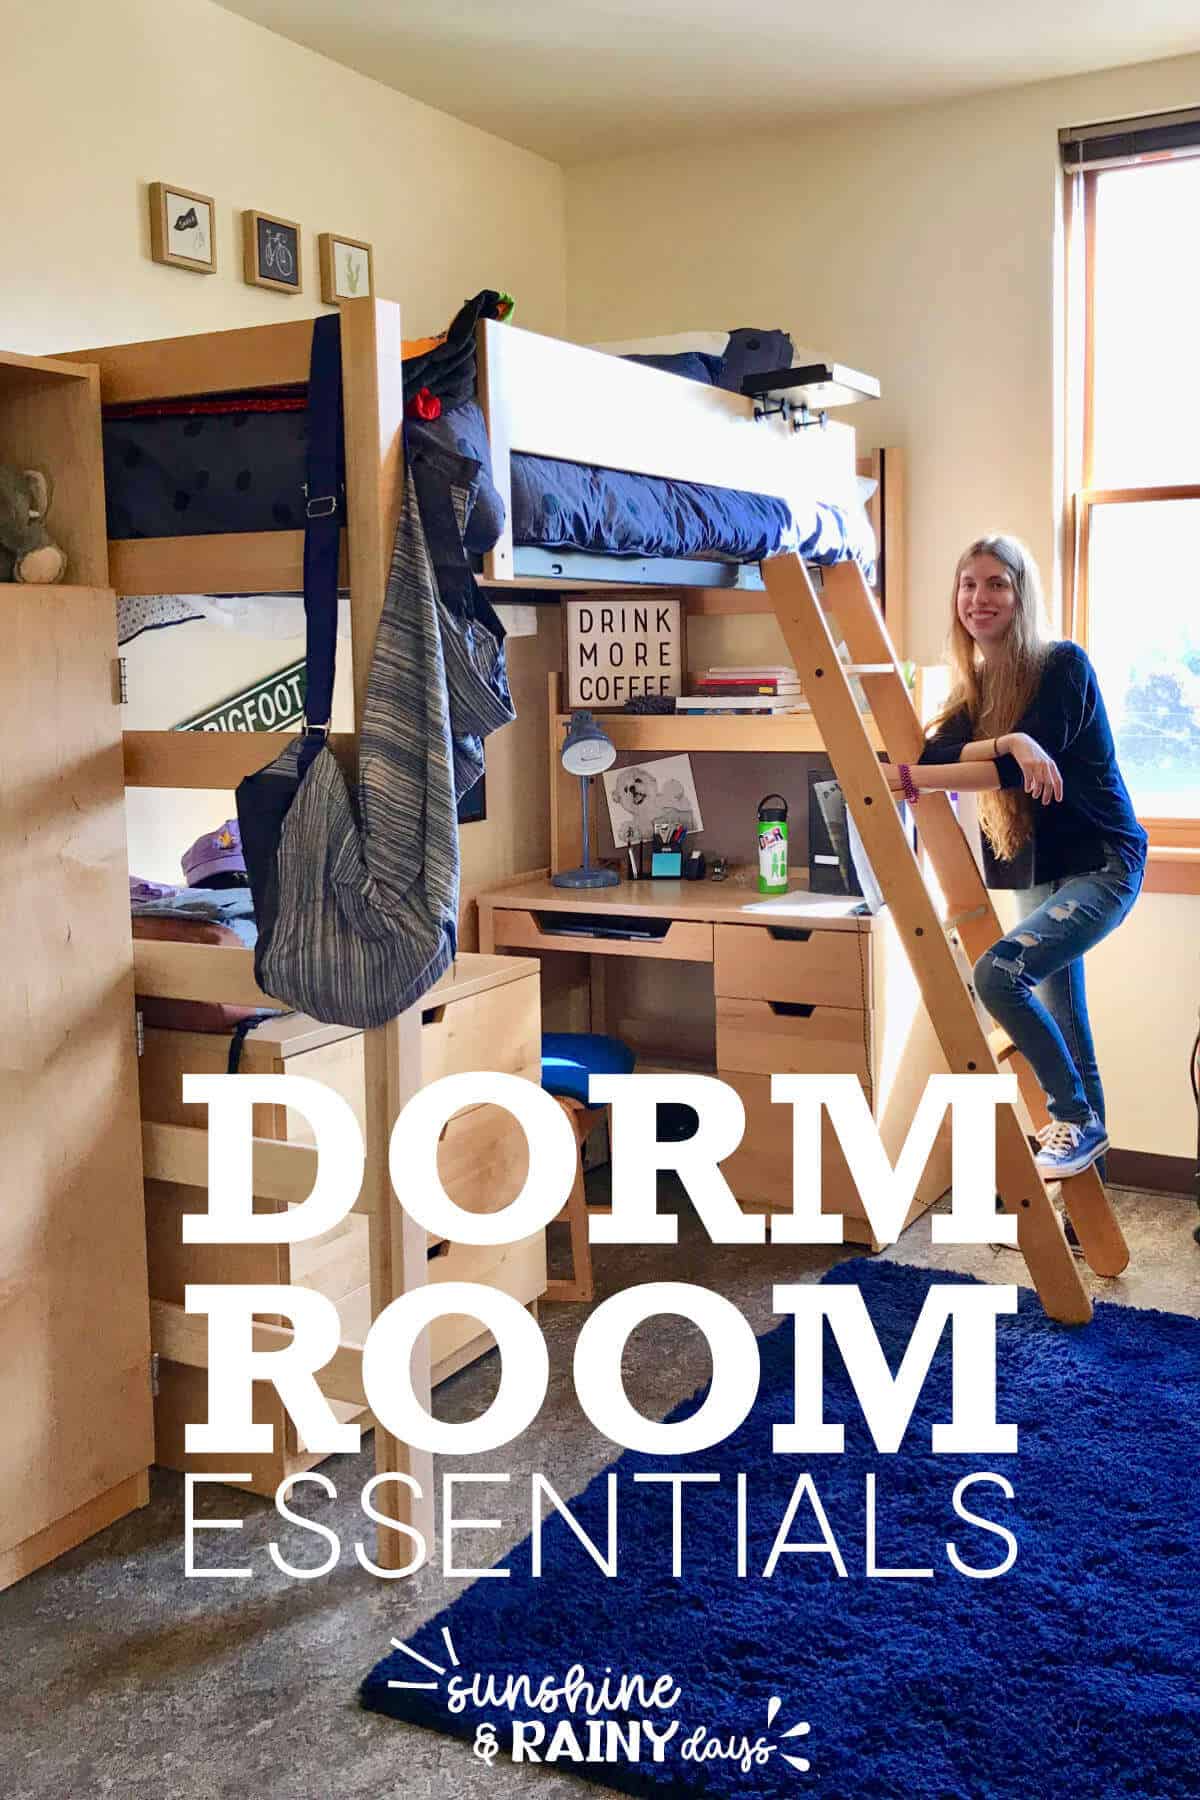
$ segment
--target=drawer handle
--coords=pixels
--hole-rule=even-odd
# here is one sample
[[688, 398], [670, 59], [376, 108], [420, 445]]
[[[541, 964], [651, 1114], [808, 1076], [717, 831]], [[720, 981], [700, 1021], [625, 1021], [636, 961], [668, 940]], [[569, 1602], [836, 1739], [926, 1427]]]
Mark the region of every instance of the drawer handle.
[[767, 927], [768, 935], [774, 940], [790, 942], [808, 942], [812, 935], [812, 930], [808, 928], [785, 927], [772, 925]]
[[438, 1243], [429, 1247], [427, 1251], [427, 1260], [431, 1261], [437, 1258], [447, 1255], [450, 1248], [449, 1240], [443, 1240]]
[[815, 1004], [803, 1003], [768, 1001], [769, 1005], [773, 1014], [789, 1017], [810, 1018], [816, 1010]]
[[439, 1024], [443, 1021], [446, 1010], [445, 1004], [422, 1010], [421, 1022], [423, 1027], [428, 1025]]

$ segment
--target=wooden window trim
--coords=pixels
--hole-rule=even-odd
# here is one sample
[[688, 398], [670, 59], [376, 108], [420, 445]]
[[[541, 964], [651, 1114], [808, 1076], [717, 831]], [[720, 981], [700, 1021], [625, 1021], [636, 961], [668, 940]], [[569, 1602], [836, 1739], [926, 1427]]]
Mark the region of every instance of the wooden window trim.
[[[1080, 438], [1076, 451], [1081, 486], [1068, 493], [1064, 534], [1069, 549], [1064, 561], [1067, 633], [1086, 649], [1088, 645], [1088, 582], [1092, 510], [1097, 506], [1180, 500], [1200, 500], [1200, 484], [1178, 484], [1104, 489], [1094, 487], [1095, 250], [1097, 185], [1104, 170], [1092, 170], [1066, 183], [1068, 290], [1064, 300], [1070, 325], [1071, 282], [1083, 281], [1082, 313], [1083, 327]], [[1200, 817], [1164, 819], [1138, 815], [1150, 838], [1151, 854], [1146, 883], [1147, 891], [1200, 892]], [[1079, 350], [1068, 343], [1068, 362]]]
[[1165, 845], [1152, 845], [1149, 853], [1143, 891], [1165, 893], [1200, 894], [1200, 848], [1193, 845], [1180, 847]]

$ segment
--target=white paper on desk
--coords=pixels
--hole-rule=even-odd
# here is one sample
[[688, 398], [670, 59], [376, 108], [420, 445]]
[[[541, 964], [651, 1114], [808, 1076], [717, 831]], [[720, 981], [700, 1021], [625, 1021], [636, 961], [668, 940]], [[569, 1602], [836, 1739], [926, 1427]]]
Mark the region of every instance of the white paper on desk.
[[816, 896], [798, 893], [747, 903], [740, 909], [744, 912], [774, 914], [780, 913], [822, 917], [846, 917], [854, 915], [862, 900], [857, 897], [829, 896]]

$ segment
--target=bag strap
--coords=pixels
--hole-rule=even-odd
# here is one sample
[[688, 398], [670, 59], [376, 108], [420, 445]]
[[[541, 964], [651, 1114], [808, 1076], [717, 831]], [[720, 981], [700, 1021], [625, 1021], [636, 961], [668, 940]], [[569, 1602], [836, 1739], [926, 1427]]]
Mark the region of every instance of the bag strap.
[[312, 734], [315, 748], [327, 737], [330, 725], [335, 671], [338, 608], [338, 566], [341, 528], [344, 521], [345, 460], [340, 343], [340, 317], [336, 313], [316, 318], [313, 327], [308, 394], [308, 435], [305, 490], [304, 591], [306, 626], [306, 681], [305, 736]]

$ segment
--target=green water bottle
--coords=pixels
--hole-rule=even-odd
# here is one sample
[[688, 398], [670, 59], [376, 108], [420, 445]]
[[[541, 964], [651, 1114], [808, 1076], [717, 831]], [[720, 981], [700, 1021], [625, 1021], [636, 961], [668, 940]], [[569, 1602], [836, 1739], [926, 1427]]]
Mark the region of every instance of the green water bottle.
[[778, 794], [769, 794], [759, 804], [757, 818], [758, 860], [758, 891], [763, 894], [782, 894], [788, 891], [788, 808], [786, 800]]

